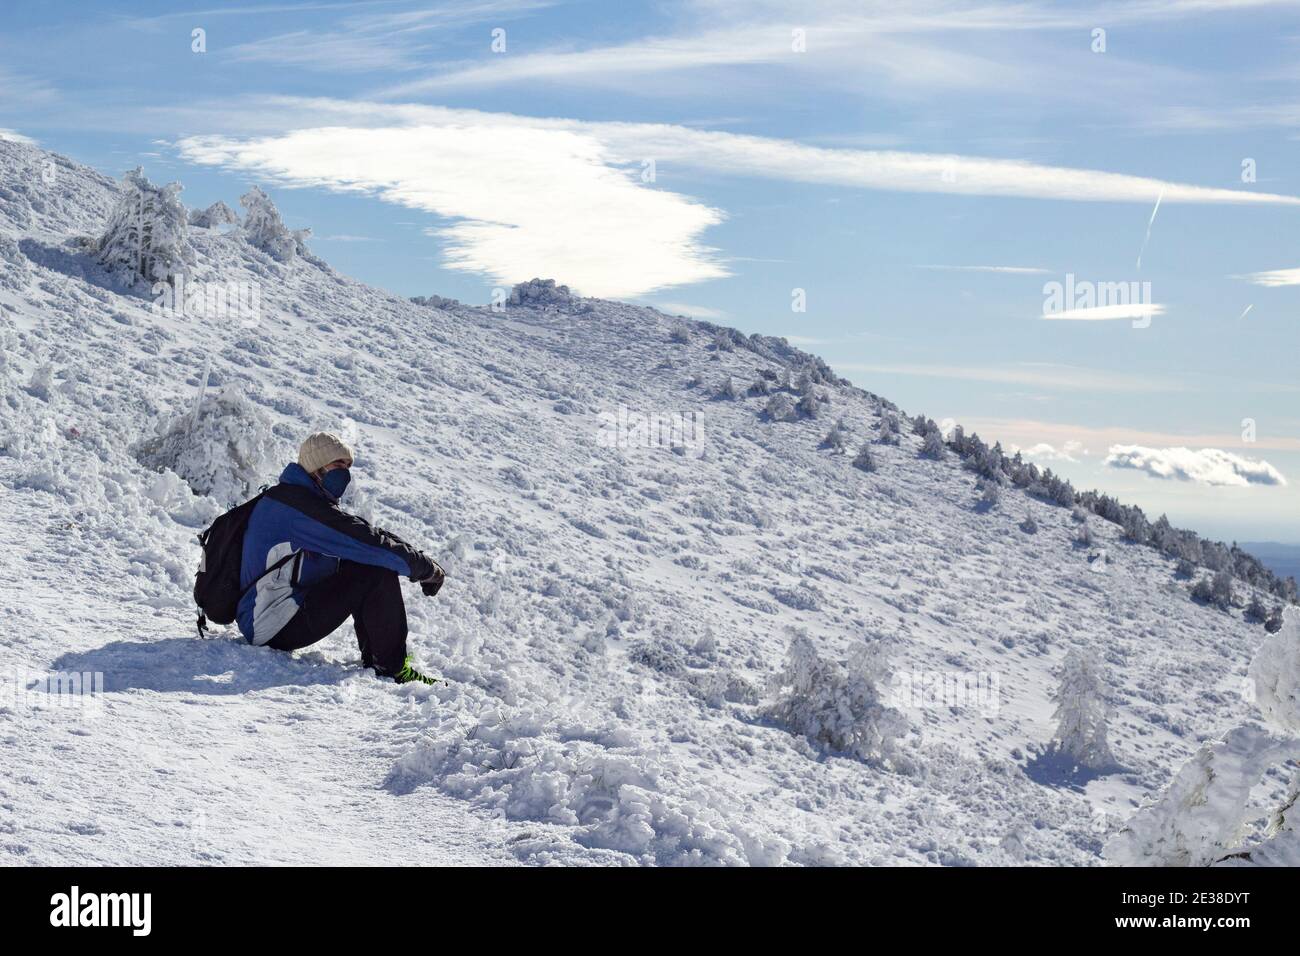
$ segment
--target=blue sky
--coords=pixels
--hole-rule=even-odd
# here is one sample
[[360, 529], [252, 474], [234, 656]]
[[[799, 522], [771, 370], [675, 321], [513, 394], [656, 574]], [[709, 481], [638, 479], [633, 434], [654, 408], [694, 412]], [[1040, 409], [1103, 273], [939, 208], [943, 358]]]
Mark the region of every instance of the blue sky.
[[[549, 3], [521, 1], [230, 4], [17, 2], [7, 3], [0, 41], [0, 126], [115, 175], [139, 163], [154, 181], [181, 180], [190, 206], [236, 199], [254, 181], [270, 191], [291, 226], [313, 228], [312, 248], [341, 270], [397, 292], [488, 302], [493, 288], [541, 274], [585, 293], [638, 301], [802, 343], [856, 382], [902, 405], [1028, 450], [1082, 487], [1097, 487], [1217, 538], [1300, 542], [1300, 231], [1300, 6], [1292, 2], [1145, 0], [1124, 3], [816, 2]], [[1048, 304], [1050, 287], [1070, 275], [1076, 299]], [[1137, 304], [1088, 300], [1130, 289]], [[804, 293], [807, 311], [792, 311], [794, 289]]]

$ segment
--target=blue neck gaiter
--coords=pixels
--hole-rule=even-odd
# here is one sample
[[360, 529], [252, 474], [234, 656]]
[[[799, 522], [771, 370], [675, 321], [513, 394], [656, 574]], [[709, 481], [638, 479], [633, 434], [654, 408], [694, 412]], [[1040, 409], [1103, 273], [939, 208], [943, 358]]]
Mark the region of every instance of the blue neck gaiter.
[[321, 479], [321, 485], [336, 501], [340, 499], [348, 486], [350, 479], [350, 470], [345, 468], [338, 468], [327, 472]]

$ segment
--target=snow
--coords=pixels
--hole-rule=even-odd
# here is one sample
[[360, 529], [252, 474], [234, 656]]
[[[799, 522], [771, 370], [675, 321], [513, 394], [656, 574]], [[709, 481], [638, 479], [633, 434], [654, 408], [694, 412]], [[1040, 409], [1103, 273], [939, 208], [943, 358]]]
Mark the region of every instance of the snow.
[[[257, 313], [167, 310], [112, 279], [77, 240], [100, 234], [121, 190], [111, 178], [23, 143], [0, 141], [0, 674], [0, 863], [56, 863], [1101, 864], [1103, 843], [1203, 745], [1256, 715], [1246, 668], [1267, 634], [1240, 611], [1193, 602], [1170, 557], [1125, 541], [1117, 524], [1091, 519], [1092, 547], [1077, 548], [1070, 511], [1008, 487], [983, 505], [977, 477], [933, 440], [900, 428], [891, 404], [847, 385], [791, 346], [576, 293], [539, 279], [493, 309], [432, 297], [414, 303], [334, 273], [277, 220], [271, 255], [238, 230], [191, 228], [193, 282], [255, 285]], [[428, 549], [449, 571], [435, 601], [406, 585], [412, 653], [447, 685], [400, 688], [359, 669], [350, 627], [294, 657], [242, 644], [232, 632], [197, 640], [190, 597], [199, 530], [249, 488], [271, 480], [310, 430], [343, 433], [357, 454], [346, 506]], [[1071, 775], [1048, 759], [1057, 676], [1070, 649], [1094, 652], [1109, 674], [1111, 773]], [[996, 675], [996, 702], [894, 694], [876, 664], [887, 659], [894, 676]], [[803, 634], [829, 680], [793, 709], [781, 678], [792, 633]], [[102, 692], [68, 698], [48, 688], [50, 673], [102, 674]], [[1280, 806], [1289, 783], [1273, 765], [1249, 794], [1252, 807]], [[841, 420], [843, 448], [870, 446], [871, 471], [822, 439]], [[668, 428], [611, 430], [610, 422], [693, 422], [689, 442]], [[881, 729], [887, 723], [889, 757], [872, 757]], [[809, 713], [844, 733], [810, 732]], [[1246, 840], [1268, 824], [1247, 820]]]

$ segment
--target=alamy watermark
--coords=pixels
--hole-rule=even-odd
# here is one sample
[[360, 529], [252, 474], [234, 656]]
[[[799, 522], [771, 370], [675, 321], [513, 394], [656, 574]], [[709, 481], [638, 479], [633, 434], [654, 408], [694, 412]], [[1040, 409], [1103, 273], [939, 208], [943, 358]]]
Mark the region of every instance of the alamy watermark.
[[703, 457], [705, 442], [704, 415], [699, 412], [637, 412], [621, 404], [616, 412], [604, 411], [598, 416], [602, 422], [597, 438], [600, 447], [626, 449], [664, 449], [693, 458]]
[[208, 282], [187, 279], [184, 274], [178, 274], [173, 283], [157, 282], [150, 289], [154, 297], [151, 309], [157, 315], [168, 315], [208, 320], [237, 322], [241, 328], [254, 328], [261, 320], [261, 283], [249, 281]]
[[887, 696], [889, 705], [901, 710], [948, 709], [952, 708], [973, 710], [986, 717], [997, 716], [1001, 702], [1000, 680], [997, 672], [945, 671], [914, 670], [897, 672], [892, 675]]
[[63, 709], [79, 711], [89, 716], [96, 716], [101, 712], [104, 692], [104, 672], [44, 671], [15, 668], [6, 674], [0, 684], [0, 705], [5, 705], [15, 711], [26, 710]]
[[1044, 283], [1042, 290], [1044, 297], [1042, 314], [1044, 318], [1079, 319], [1132, 319], [1133, 328], [1146, 328], [1150, 326], [1152, 316], [1164, 310], [1153, 302], [1150, 281], [1099, 282], [1077, 279], [1073, 273], [1067, 273], [1064, 283], [1054, 280]]

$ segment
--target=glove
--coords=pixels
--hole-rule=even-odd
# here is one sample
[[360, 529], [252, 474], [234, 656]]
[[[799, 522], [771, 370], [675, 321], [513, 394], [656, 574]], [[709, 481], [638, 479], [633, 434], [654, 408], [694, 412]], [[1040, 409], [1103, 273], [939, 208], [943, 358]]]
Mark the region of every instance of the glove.
[[431, 597], [436, 595], [444, 583], [445, 578], [445, 574], [442, 568], [435, 562], [430, 560], [433, 570], [428, 576], [419, 580], [423, 594]]

